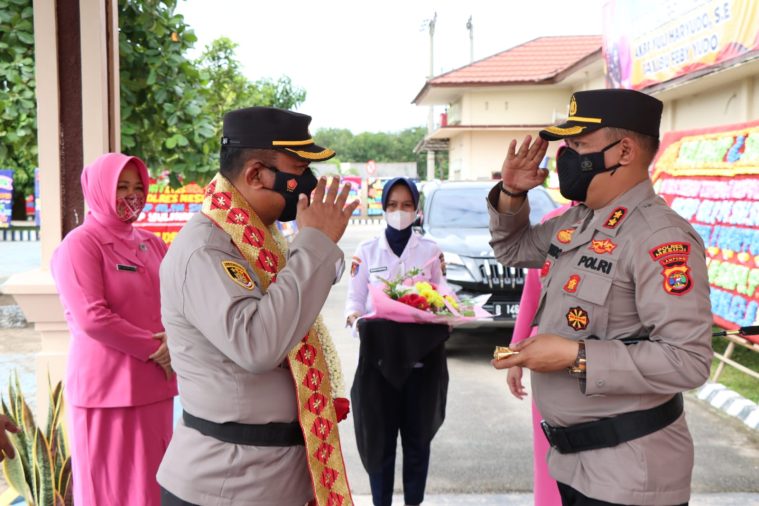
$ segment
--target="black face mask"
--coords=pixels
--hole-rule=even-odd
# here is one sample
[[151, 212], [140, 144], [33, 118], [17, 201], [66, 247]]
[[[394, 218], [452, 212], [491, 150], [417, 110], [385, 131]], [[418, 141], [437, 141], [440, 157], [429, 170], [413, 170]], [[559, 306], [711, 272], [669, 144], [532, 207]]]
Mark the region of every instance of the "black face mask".
[[598, 152], [580, 154], [572, 148], [562, 147], [557, 156], [557, 166], [561, 195], [569, 200], [582, 202], [586, 200], [588, 189], [594, 176], [601, 173], [616, 170], [622, 165], [618, 163], [610, 167], [605, 167], [604, 154], [607, 150], [620, 143], [621, 139], [607, 146]]
[[308, 198], [317, 185], [318, 180], [313, 174], [310, 168], [306, 169], [303, 174], [297, 175], [284, 172], [272, 166], [265, 166], [269, 169], [275, 172], [275, 181], [272, 190], [282, 195], [285, 200], [285, 207], [277, 220], [284, 222], [292, 221], [296, 218], [298, 201], [301, 194], [305, 194]]

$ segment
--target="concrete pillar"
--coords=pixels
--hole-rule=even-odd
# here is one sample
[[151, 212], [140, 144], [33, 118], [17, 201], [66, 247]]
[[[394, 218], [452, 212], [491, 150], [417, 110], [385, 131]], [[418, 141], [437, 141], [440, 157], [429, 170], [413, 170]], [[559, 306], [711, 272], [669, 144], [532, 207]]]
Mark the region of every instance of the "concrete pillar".
[[[35, 361], [37, 388], [37, 418], [44, 421], [49, 403], [48, 376], [53, 384], [64, 378], [70, 337], [59, 298], [49, 270], [51, 255], [66, 232], [83, 221], [81, 194], [78, 177], [84, 163], [89, 163], [102, 153], [119, 149], [119, 124], [117, 0], [34, 0], [35, 60], [40, 178], [41, 222], [41, 269], [12, 275], [3, 286], [3, 292], [13, 295], [28, 320], [42, 336], [42, 349]], [[77, 6], [79, 24], [70, 23], [76, 16]], [[73, 67], [75, 76], [66, 75]], [[71, 40], [80, 40], [78, 48]], [[81, 75], [76, 71], [81, 61]]]

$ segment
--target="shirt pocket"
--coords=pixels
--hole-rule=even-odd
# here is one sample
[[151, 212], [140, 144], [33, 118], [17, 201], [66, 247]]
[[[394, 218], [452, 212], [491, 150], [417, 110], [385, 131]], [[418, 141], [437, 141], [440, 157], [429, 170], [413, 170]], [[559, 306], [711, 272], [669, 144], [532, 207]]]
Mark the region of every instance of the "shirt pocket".
[[581, 271], [574, 279], [576, 286], [573, 292], [569, 280], [563, 289], [566, 303], [567, 301], [569, 307], [566, 315], [567, 323], [575, 332], [578, 337], [587, 337], [592, 335], [604, 339], [607, 333], [609, 314], [608, 300], [613, 280], [609, 277], [605, 277]]

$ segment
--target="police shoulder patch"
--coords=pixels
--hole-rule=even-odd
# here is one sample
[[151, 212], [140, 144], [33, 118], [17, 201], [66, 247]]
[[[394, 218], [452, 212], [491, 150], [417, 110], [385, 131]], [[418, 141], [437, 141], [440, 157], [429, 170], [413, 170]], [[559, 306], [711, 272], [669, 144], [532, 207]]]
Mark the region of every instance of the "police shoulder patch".
[[231, 280], [240, 286], [248, 290], [252, 290], [255, 288], [255, 284], [244, 266], [236, 262], [227, 260], [221, 262], [222, 266], [224, 270]]
[[666, 293], [672, 295], [681, 296], [689, 292], [692, 288], [693, 284], [688, 263], [691, 246], [689, 242], [672, 242], [659, 245], [649, 251], [652, 261], [658, 261], [662, 268], [661, 274], [663, 278], [663, 288]]

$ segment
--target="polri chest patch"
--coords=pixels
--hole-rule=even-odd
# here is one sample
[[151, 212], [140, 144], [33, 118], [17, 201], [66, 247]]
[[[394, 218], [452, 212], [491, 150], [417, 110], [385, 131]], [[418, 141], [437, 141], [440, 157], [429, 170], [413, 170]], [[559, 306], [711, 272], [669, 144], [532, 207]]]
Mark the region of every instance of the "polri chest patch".
[[255, 284], [244, 266], [234, 261], [222, 261], [221, 263], [224, 270], [231, 280], [240, 286], [248, 290], [252, 290], [255, 288]]

